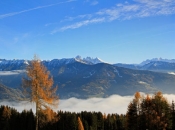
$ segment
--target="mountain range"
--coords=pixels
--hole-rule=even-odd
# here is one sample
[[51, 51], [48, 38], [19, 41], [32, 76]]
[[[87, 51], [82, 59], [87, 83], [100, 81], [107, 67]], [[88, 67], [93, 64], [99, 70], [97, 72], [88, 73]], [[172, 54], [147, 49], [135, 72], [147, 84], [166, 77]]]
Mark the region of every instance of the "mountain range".
[[[161, 91], [164, 93], [175, 93], [175, 60], [167, 60], [159, 58], [159, 59], [155, 58], [151, 60], [147, 60], [139, 64], [110, 64], [105, 62], [98, 58], [93, 58], [89, 57], [85, 58], [81, 58], [81, 56], [76, 56], [78, 57], [72, 58], [54, 59], [49, 61], [43, 60], [41, 64], [45, 65], [50, 72], [53, 77], [54, 81], [54, 85], [58, 85], [58, 93], [60, 98], [64, 98], [75, 97], [79, 98], [102, 97], [107, 97], [113, 94], [126, 95], [133, 95], [137, 91], [148, 93], [153, 93], [157, 91]], [[15, 94], [13, 91], [16, 90], [17, 94], [18, 95], [22, 96], [20, 91], [21, 91], [21, 80], [25, 75], [25, 70], [26, 66], [30, 64], [30, 60], [10, 60], [0, 59], [0, 83], [3, 88], [8, 88], [8, 91], [2, 91], [10, 96], [10, 92]], [[6, 97], [1, 96], [0, 99], [4, 99]]]

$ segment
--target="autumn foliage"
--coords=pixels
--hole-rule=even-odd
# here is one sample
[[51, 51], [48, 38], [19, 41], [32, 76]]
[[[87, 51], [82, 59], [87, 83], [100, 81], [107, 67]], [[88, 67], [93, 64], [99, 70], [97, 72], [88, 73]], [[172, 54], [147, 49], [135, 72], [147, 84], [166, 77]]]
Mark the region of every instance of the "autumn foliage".
[[78, 130], [84, 130], [84, 127], [80, 118], [79, 116], [78, 118]]
[[24, 78], [23, 81], [23, 87], [25, 88], [25, 92], [27, 93], [31, 100], [31, 102], [37, 103], [36, 104], [36, 130], [38, 129], [39, 119], [40, 121], [40, 125], [41, 123], [47, 121], [43, 119], [47, 119], [48, 121], [52, 120], [52, 117], [54, 120], [54, 114], [50, 112], [52, 107], [57, 107], [58, 105], [58, 98], [56, 94], [57, 87], [53, 87], [53, 79], [50, 75], [49, 70], [48, 72], [44, 65], [42, 65], [39, 59], [35, 56], [26, 70], [27, 72], [27, 78]]
[[127, 121], [127, 128], [130, 130], [142, 130], [147, 129], [151, 130], [160, 129], [162, 130], [171, 129], [172, 125], [171, 116], [172, 115], [171, 112], [170, 105], [167, 101], [163, 96], [161, 92], [159, 92], [155, 93], [151, 98], [148, 94], [146, 97], [137, 96], [139, 95], [138, 91], [135, 95], [135, 97], [131, 103], [129, 104], [127, 114], [126, 113]]

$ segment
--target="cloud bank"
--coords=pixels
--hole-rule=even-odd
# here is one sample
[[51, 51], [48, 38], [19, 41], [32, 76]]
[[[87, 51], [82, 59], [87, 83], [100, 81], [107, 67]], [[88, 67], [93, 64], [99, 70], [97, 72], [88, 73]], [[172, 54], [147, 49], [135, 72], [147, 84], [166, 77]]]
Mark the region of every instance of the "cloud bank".
[[[125, 96], [113, 95], [107, 98], [99, 98], [81, 99], [73, 98], [62, 100], [60, 100], [58, 108], [54, 111], [60, 110], [65, 111], [75, 112], [88, 111], [93, 111], [100, 112], [108, 114], [109, 113], [126, 114], [128, 105], [133, 99], [133, 96]], [[20, 112], [25, 109], [27, 110], [32, 109], [34, 113], [35, 111], [35, 105], [29, 102], [10, 102], [2, 101], [1, 100], [0, 105], [7, 105], [11, 107], [15, 108]], [[172, 100], [175, 100], [175, 95], [171, 94], [164, 94], [164, 97], [167, 98], [168, 101], [171, 105]]]
[[26, 70], [15, 70], [11, 71], [0, 71], [0, 76], [9, 75], [18, 75], [26, 72], [24, 71]]

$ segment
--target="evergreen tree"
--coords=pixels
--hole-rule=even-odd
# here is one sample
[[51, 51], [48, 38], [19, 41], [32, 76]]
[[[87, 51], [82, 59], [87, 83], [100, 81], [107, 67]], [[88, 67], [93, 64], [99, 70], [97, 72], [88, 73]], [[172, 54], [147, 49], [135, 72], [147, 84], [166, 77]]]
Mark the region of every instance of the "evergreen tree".
[[[9, 122], [10, 130], [13, 130], [18, 129], [19, 130], [19, 125], [20, 127], [19, 123], [20, 125], [19, 116], [19, 112], [17, 112], [17, 110], [13, 108], [9, 108], [11, 109], [11, 114]], [[33, 119], [32, 121], [34, 121]], [[32, 125], [31, 123], [30, 125]], [[31, 130], [33, 130], [32, 128]]]
[[142, 109], [141, 116], [142, 125], [142, 129], [146, 129], [145, 128], [150, 130], [161, 129], [159, 130], [167, 129], [171, 129], [171, 120], [170, 107], [167, 101], [163, 96], [161, 92], [157, 92], [151, 99], [148, 95], [142, 102], [141, 109]]
[[117, 122], [117, 130], [126, 130], [126, 116], [122, 114], [120, 115], [118, 115]]
[[96, 113], [97, 117], [97, 129], [99, 130], [103, 130], [104, 129], [104, 125], [103, 114], [100, 112], [98, 112]]
[[172, 115], [172, 130], [175, 130], [175, 108], [174, 101], [172, 101], [171, 111]]
[[148, 94], [146, 97], [146, 98], [143, 99], [141, 105], [141, 112], [140, 119], [141, 129], [144, 129], [142, 130], [150, 128], [150, 121], [152, 120], [151, 116], [151, 112], [152, 100]]
[[137, 123], [138, 116], [137, 113], [137, 103], [134, 101], [130, 103], [128, 107], [128, 110], [126, 115], [127, 125], [127, 129], [130, 130], [137, 130], [137, 126], [138, 128]]
[[0, 129], [3, 130], [9, 130], [9, 119], [10, 121], [11, 112], [10, 108], [7, 106], [3, 106], [2, 105], [1, 109], [0, 113], [1, 111], [0, 122]]
[[139, 92], [136, 92], [134, 96], [134, 97], [133, 101], [129, 104], [127, 114], [126, 113], [127, 117], [126, 115], [127, 121], [127, 128], [131, 130], [133, 129], [134, 130], [140, 130], [140, 118], [139, 120], [140, 116], [141, 108], [140, 109], [141, 100], [141, 96]]

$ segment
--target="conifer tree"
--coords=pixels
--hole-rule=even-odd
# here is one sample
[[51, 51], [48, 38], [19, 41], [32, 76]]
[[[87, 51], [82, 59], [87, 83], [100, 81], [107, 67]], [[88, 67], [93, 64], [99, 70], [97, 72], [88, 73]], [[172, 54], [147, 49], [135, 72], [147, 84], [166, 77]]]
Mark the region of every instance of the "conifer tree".
[[2, 109], [0, 117], [0, 129], [3, 130], [9, 129], [9, 122], [11, 114], [11, 111], [9, 107], [7, 106], [3, 106]]
[[141, 100], [141, 96], [139, 92], [136, 92], [134, 96], [134, 97], [133, 101], [129, 104], [127, 114], [126, 113], [127, 117], [126, 115], [127, 119], [127, 128], [131, 130], [134, 129], [132, 130], [136, 130], [140, 128], [140, 119], [139, 121], [141, 109], [140, 108]]
[[137, 130], [137, 121], [138, 117], [137, 112], [137, 106], [136, 101], [135, 103], [134, 101], [130, 103], [128, 107], [128, 110], [126, 114], [127, 126], [127, 130]]
[[164, 98], [162, 93], [161, 92], [157, 92], [152, 99], [153, 104], [152, 106], [153, 110], [152, 115], [155, 115], [155, 117], [157, 120], [152, 122], [156, 123], [153, 125], [157, 128], [162, 129], [167, 129], [171, 128], [171, 124], [170, 117], [171, 116], [170, 111], [170, 105], [169, 105], [167, 100]]
[[175, 105], [173, 100], [172, 103], [171, 109], [172, 117], [172, 129], [175, 130]]
[[163, 96], [161, 92], [157, 92], [151, 99], [147, 94], [147, 97], [142, 101], [141, 108], [142, 111], [141, 114], [142, 128], [147, 129], [153, 130], [158, 129], [170, 129], [171, 127], [171, 123], [170, 119], [171, 119], [170, 111], [170, 107], [167, 101]]
[[58, 102], [58, 98], [56, 94], [57, 87], [53, 87], [53, 78], [51, 77], [49, 72], [36, 56], [34, 56], [34, 58], [26, 69], [28, 78], [24, 78], [23, 81], [23, 87], [25, 88], [25, 92], [27, 92], [28, 93], [32, 103], [33, 101], [36, 105], [36, 130], [38, 130], [39, 118], [39, 113], [45, 113], [44, 109], [45, 110], [49, 110], [48, 108], [55, 106], [57, 106]]

